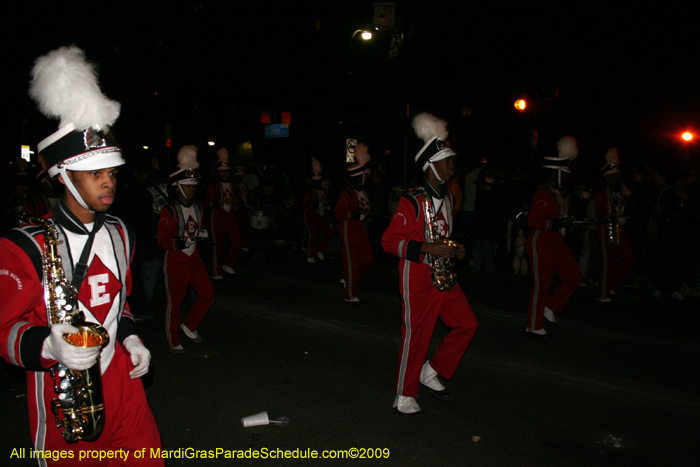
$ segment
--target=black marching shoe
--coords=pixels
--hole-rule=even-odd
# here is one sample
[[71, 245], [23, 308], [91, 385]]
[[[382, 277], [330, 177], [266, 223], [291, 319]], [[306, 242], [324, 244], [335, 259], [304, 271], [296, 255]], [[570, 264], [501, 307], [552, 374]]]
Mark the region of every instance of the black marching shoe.
[[421, 411], [409, 413], [398, 411], [397, 411], [399, 415], [403, 417], [408, 419], [421, 420], [426, 419], [430, 416], [425, 412], [421, 410]]
[[536, 332], [531, 331], [531, 330], [526, 328], [525, 332], [527, 336], [538, 340], [549, 339], [550, 335], [550, 334], [543, 330], [539, 330]]
[[453, 400], [453, 395], [450, 390], [445, 389], [441, 391], [438, 391], [420, 383], [424, 388], [428, 390], [429, 394], [436, 399], [444, 402], [448, 402]]
[[545, 317], [543, 317], [543, 325], [546, 331], [553, 332], [557, 332], [558, 328], [559, 327], [557, 323], [553, 321], [551, 321]]

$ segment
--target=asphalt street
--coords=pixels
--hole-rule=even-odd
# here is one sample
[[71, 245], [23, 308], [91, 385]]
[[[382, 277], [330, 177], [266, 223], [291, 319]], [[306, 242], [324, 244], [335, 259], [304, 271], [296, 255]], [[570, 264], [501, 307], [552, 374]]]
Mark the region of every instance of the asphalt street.
[[[186, 355], [171, 355], [166, 348], [162, 306], [157, 309], [157, 320], [139, 322], [140, 331], [153, 356], [150, 373], [144, 378], [150, 402], [161, 432], [164, 448], [173, 452], [167, 466], [297, 465], [466, 466], [696, 466], [700, 457], [696, 438], [700, 428], [699, 300], [651, 299], [651, 290], [622, 290], [611, 304], [599, 304], [587, 287], [578, 289], [559, 320], [561, 326], [555, 338], [540, 342], [524, 334], [530, 278], [505, 272], [490, 276], [473, 276], [466, 265], [459, 266], [460, 281], [479, 320], [480, 328], [449, 386], [456, 397], [446, 404], [423, 393], [418, 401], [429, 416], [426, 420], [405, 419], [392, 408], [401, 323], [396, 264], [388, 258], [377, 260], [359, 286], [360, 304], [345, 304], [341, 285], [342, 261], [339, 253], [316, 265], [307, 264], [303, 250], [259, 240], [236, 262], [236, 275], [214, 283], [217, 299], [199, 330], [204, 342], [196, 345], [183, 337]], [[9, 459], [13, 448], [31, 447], [26, 411], [26, 388], [23, 370], [4, 364], [0, 372], [3, 435], [0, 439], [0, 466], [36, 465], [31, 460]], [[272, 420], [287, 416], [289, 424], [243, 428], [240, 418], [266, 410]], [[177, 458], [218, 449], [223, 453], [216, 459]], [[225, 453], [259, 454], [268, 458], [226, 459]], [[438, 323], [431, 352], [448, 330]], [[314, 452], [340, 458], [309, 459]]]

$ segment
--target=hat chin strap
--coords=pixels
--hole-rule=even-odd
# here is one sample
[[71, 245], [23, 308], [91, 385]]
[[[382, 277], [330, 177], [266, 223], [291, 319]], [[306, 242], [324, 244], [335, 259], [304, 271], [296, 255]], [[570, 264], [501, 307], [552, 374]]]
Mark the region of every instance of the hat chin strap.
[[69, 190], [73, 196], [80, 205], [82, 207], [90, 212], [94, 212], [85, 202], [80, 195], [77, 190], [72, 183], [70, 179], [67, 175], [67, 170], [65, 166], [59, 169], [61, 175], [64, 181], [66, 186]]
[[434, 166], [432, 160], [429, 164], [429, 166], [432, 171], [436, 177], [440, 184], [444, 183], [444, 182], [438, 174], [437, 171]]
[[183, 196], [184, 198], [188, 200], [188, 201], [192, 199], [191, 197], [187, 196], [183, 189], [182, 190], [182, 185], [178, 183], [177, 185], [180, 192]]

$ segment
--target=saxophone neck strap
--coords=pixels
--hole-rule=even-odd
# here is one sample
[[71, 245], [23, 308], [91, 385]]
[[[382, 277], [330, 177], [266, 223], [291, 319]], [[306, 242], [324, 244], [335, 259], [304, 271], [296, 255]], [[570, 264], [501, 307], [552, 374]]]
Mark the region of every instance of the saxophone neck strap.
[[77, 292], [79, 292], [82, 283], [88, 270], [88, 262], [93, 243], [94, 243], [95, 234], [97, 229], [93, 228], [92, 232], [88, 233], [88, 238], [82, 252], [79, 260], [74, 269], [72, 282]]

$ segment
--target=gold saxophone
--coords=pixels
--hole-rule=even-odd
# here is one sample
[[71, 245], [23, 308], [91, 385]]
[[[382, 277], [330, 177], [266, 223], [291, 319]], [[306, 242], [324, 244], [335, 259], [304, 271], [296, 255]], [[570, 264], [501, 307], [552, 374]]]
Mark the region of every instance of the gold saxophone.
[[[448, 291], [453, 289], [457, 282], [457, 275], [454, 270], [455, 266], [453, 258], [449, 257], [437, 257], [428, 253], [428, 257], [433, 285], [440, 291]], [[453, 247], [457, 247], [458, 243], [452, 240], [441, 238], [438, 236], [438, 232], [435, 213], [433, 213], [431, 195], [424, 190], [422, 190], [418, 193], [423, 195], [422, 204], [426, 221], [427, 230], [426, 237], [427, 242], [441, 241]]]
[[[105, 416], [100, 360], [99, 355], [97, 361], [93, 366], [85, 370], [72, 370], [59, 363], [50, 370], [54, 380], [54, 390], [59, 396], [52, 401], [52, 410], [56, 418], [56, 426], [65, 428], [62, 434], [67, 443], [73, 443], [79, 440], [93, 441], [98, 438], [104, 426]], [[62, 242], [58, 239], [56, 228], [51, 221], [42, 218], [22, 216], [21, 222], [37, 225], [45, 230], [45, 250], [42, 256], [44, 277], [44, 300], [50, 315], [50, 325], [61, 324], [69, 324], [79, 329], [77, 334], [63, 334], [64, 341], [79, 347], [88, 347], [105, 346], [109, 340], [109, 334], [103, 326], [93, 323], [86, 323], [84, 315], [77, 307], [77, 291], [71, 282], [66, 279], [57, 246]], [[59, 419], [59, 408], [63, 415], [63, 419]]]
[[618, 214], [614, 205], [609, 186], [606, 189], [607, 217], [606, 215], [606, 239], [608, 244], [612, 246], [619, 246], [621, 243], [621, 227], [618, 222]]

